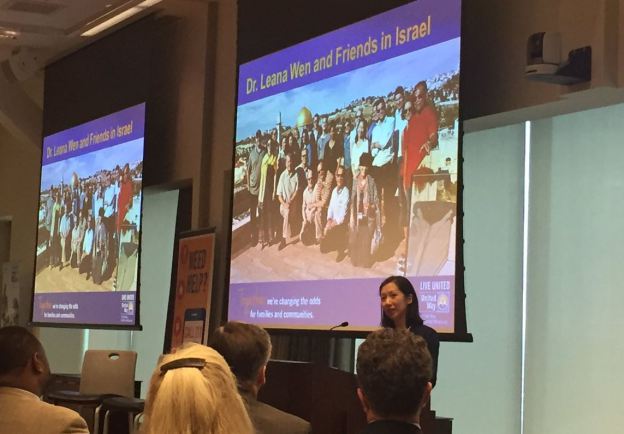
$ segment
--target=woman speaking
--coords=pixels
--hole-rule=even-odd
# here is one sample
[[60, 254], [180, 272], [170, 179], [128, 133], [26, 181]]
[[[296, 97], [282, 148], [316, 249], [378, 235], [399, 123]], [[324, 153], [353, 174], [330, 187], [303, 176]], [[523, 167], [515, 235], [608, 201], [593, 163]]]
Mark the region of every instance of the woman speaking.
[[407, 329], [416, 335], [420, 336], [426, 341], [428, 349], [432, 357], [432, 377], [431, 382], [434, 387], [437, 379], [437, 371], [439, 348], [439, 340], [437, 332], [433, 329], [425, 325], [419, 313], [418, 300], [413, 286], [409, 280], [402, 276], [390, 276], [381, 283], [379, 291], [382, 313], [381, 326], [386, 327], [400, 329]]

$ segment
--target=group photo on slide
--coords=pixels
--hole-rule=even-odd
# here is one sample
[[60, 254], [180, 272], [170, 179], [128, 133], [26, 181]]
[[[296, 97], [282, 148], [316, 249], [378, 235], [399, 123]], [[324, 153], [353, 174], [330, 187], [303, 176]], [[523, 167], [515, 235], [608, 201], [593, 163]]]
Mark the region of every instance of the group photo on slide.
[[417, 276], [454, 276], [456, 218], [459, 93], [459, 42], [457, 38], [238, 106], [234, 171], [231, 282], [249, 282], [323, 279], [330, 275], [336, 278], [371, 277], [394, 274]]
[[38, 228], [35, 291], [39, 293], [68, 292], [135, 291], [137, 285], [141, 203], [143, 139], [139, 139], [59, 161], [43, 166], [42, 170]]

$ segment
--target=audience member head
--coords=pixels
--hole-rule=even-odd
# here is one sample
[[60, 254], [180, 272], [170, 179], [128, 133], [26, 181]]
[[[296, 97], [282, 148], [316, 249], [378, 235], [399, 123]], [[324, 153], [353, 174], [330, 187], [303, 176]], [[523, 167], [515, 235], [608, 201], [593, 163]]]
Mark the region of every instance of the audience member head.
[[377, 420], [389, 419], [415, 423], [419, 423], [420, 409], [426, 404], [431, 390], [432, 360], [425, 341], [420, 337], [406, 330], [384, 328], [371, 333], [358, 349], [357, 364], [357, 374], [359, 386], [357, 392], [369, 422]]
[[145, 407], [145, 420], [143, 433], [148, 434], [166, 433], [171, 434], [202, 433], [209, 434], [251, 434], [253, 429], [241, 398], [237, 391], [235, 378], [223, 357], [211, 348], [197, 344], [192, 343], [184, 345], [175, 352], [162, 357], [152, 376]]
[[39, 340], [26, 329], [18, 326], [9, 326], [0, 329], [0, 386], [13, 387], [26, 390], [38, 396], [42, 394], [50, 376], [50, 368], [43, 348]]
[[381, 283], [379, 289], [379, 293], [381, 301], [382, 313], [381, 325], [384, 327], [399, 327], [404, 326], [408, 328], [412, 326], [418, 326], [423, 324], [422, 318], [420, 317], [417, 296], [413, 286], [409, 280], [402, 276], [390, 276]]
[[266, 380], [266, 368], [271, 352], [271, 342], [268, 333], [263, 329], [255, 325], [238, 322], [228, 322], [216, 330], [210, 341], [209, 345], [221, 354], [227, 362], [238, 380], [239, 388], [255, 395]]

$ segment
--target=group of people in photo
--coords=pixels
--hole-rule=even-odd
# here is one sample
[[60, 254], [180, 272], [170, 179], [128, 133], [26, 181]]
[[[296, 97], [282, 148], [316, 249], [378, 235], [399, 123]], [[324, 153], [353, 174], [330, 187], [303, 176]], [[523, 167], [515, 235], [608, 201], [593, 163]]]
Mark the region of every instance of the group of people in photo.
[[[98, 285], [111, 278], [120, 261], [129, 255], [122, 254], [122, 242], [138, 242], [140, 210], [140, 182], [142, 166], [141, 162], [131, 169], [129, 164], [109, 170], [102, 170], [89, 177], [80, 179], [76, 173], [72, 174], [70, 182], [51, 186], [47, 193], [42, 194], [39, 212], [39, 243], [46, 239], [45, 248], [47, 255], [46, 266], [50, 269], [57, 268], [61, 270], [66, 267], [74, 268]], [[114, 282], [115, 285], [124, 286], [119, 282]], [[136, 178], [139, 182], [135, 185]]]
[[[313, 114], [305, 107], [300, 111], [297, 126], [288, 129], [280, 126], [268, 132], [257, 131], [248, 155], [243, 157], [249, 201], [251, 245], [264, 248], [277, 244], [280, 250], [298, 241], [307, 246], [318, 245], [322, 253], [335, 251], [337, 263], [349, 255], [354, 266], [370, 267], [379, 257], [380, 249], [385, 245], [387, 257], [394, 255], [397, 247], [407, 237], [412, 189], [421, 187], [432, 170], [420, 166], [429, 152], [438, 146], [439, 114], [430, 97], [427, 82], [421, 80], [411, 90], [399, 86], [386, 97], [364, 98], [330, 114]], [[405, 264], [406, 247], [398, 249], [399, 264]]]

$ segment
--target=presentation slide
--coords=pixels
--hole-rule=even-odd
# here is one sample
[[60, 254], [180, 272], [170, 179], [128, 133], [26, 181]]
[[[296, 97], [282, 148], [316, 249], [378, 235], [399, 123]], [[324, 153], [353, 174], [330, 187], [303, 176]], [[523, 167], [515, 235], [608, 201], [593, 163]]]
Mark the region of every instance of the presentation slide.
[[363, 331], [379, 328], [381, 313], [378, 284], [388, 275], [404, 275], [411, 280], [418, 294], [421, 315], [427, 324], [442, 333], [454, 333], [459, 117], [460, 32], [461, 6], [460, 0], [419, 0], [239, 66], [228, 319], [255, 323], [268, 328], [325, 330], [348, 321], [342, 330]]
[[44, 138], [43, 147], [38, 224], [36, 263], [32, 317], [33, 323], [64, 324], [84, 324], [104, 326], [136, 326], [138, 268], [139, 264], [144, 141], [145, 104], [140, 104]]

